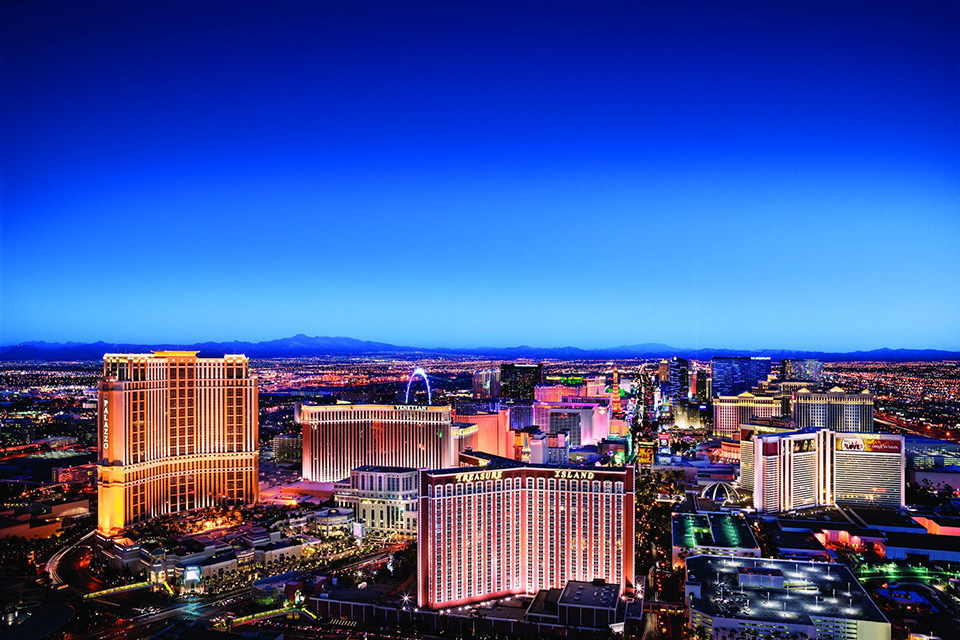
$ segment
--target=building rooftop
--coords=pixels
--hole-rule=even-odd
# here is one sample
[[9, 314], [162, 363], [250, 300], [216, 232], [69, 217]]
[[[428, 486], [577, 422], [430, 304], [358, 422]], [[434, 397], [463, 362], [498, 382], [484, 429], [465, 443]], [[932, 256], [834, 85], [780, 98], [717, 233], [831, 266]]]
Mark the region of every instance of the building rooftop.
[[[572, 473], [585, 473], [598, 474], [625, 471], [626, 467], [603, 467], [568, 465], [546, 464], [533, 464], [475, 451], [461, 452], [461, 456], [490, 461], [486, 464], [479, 466], [468, 466], [429, 470], [428, 473], [432, 476], [441, 476], [519, 468], [558, 470], [568, 471]], [[578, 477], [564, 476], [564, 479], [581, 479]]]
[[742, 516], [717, 512], [708, 514], [686, 513], [677, 513], [673, 515], [672, 522], [673, 544], [675, 546], [691, 549], [699, 547], [713, 547], [759, 549], [759, 546], [748, 524]]
[[773, 531], [772, 537], [774, 545], [782, 552], [790, 550], [798, 550], [807, 551], [826, 552], [826, 548], [823, 545], [813, 534], [809, 529], [804, 531], [778, 529]]
[[911, 549], [922, 551], [946, 551], [960, 553], [960, 542], [956, 536], [922, 533], [889, 532], [884, 546]]
[[288, 538], [268, 543], [262, 548], [266, 551], [273, 551], [287, 548], [295, 546], [302, 543], [298, 540]]
[[837, 522], [850, 523], [850, 521], [838, 508], [831, 506], [819, 506], [821, 507], [808, 508], [801, 510], [798, 514], [783, 513], [779, 515], [778, 520], [814, 521], [823, 522]]
[[[691, 597], [692, 607], [710, 616], [764, 621], [795, 625], [814, 625], [812, 618], [818, 617], [851, 619], [875, 622], [888, 622], [847, 568], [841, 564], [760, 558], [741, 558], [701, 555], [686, 559], [687, 585], [696, 584], [700, 585], [700, 597]], [[783, 587], [772, 586], [782, 574]], [[745, 575], [755, 579], [745, 579]]]
[[620, 593], [619, 585], [597, 580], [593, 582], [567, 581], [559, 598], [558, 604], [562, 606], [578, 606], [613, 609], [618, 606]]
[[541, 616], [549, 616], [555, 618], [558, 616], [558, 604], [562, 591], [560, 588], [540, 589], [526, 610], [526, 615]]
[[356, 471], [390, 473], [398, 473], [417, 472], [418, 469], [409, 467], [393, 466], [369, 465], [364, 465], [353, 469]]
[[[471, 612], [476, 611], [480, 613], [484, 618], [498, 620], [523, 621], [528, 611], [527, 605], [527, 601], [514, 597], [508, 597], [473, 605], [469, 608]], [[449, 610], [450, 615], [469, 615], [466, 611], [462, 613], [458, 613], [454, 610]]]
[[231, 550], [217, 553], [210, 557], [205, 559], [201, 562], [201, 566], [209, 566], [237, 559], [237, 554]]
[[918, 513], [913, 514], [915, 517], [924, 518], [940, 527], [960, 528], [960, 517], [950, 517], [935, 513], [918, 512]]
[[846, 521], [838, 521], [826, 519], [822, 520], [812, 519], [798, 519], [778, 518], [778, 524], [782, 529], [788, 530], [833, 531], [846, 531], [848, 534], [857, 536], [861, 538], [870, 538], [881, 539], [885, 536], [881, 530], [863, 527]]
[[911, 517], [893, 508], [867, 507], [844, 507], [855, 519], [862, 522], [869, 528], [881, 529], [894, 527], [911, 529], [920, 532], [924, 531], [924, 527], [918, 523]]

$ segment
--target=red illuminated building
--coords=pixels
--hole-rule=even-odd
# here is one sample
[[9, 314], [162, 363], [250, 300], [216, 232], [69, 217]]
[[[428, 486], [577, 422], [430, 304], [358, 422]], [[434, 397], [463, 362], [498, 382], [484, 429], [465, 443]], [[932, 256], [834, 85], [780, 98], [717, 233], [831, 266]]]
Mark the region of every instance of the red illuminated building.
[[632, 594], [634, 570], [634, 472], [632, 468], [611, 469], [510, 465], [501, 460], [484, 467], [465, 467], [421, 472], [418, 529], [418, 605], [436, 610], [510, 595], [535, 594], [541, 589], [562, 588], [569, 581], [591, 581], [598, 579], [620, 586], [621, 593]]

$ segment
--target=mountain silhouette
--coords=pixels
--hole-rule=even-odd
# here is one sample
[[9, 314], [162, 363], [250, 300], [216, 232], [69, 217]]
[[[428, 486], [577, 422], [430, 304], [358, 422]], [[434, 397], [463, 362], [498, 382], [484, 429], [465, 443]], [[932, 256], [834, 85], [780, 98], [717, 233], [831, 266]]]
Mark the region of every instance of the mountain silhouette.
[[524, 358], [566, 360], [588, 359], [601, 360], [616, 359], [678, 357], [703, 360], [716, 356], [767, 356], [774, 360], [786, 358], [814, 358], [825, 361], [883, 361], [894, 362], [952, 360], [960, 359], [960, 352], [929, 349], [900, 349], [882, 348], [868, 351], [832, 352], [776, 349], [740, 350], [717, 348], [692, 349], [675, 347], [658, 343], [645, 343], [597, 349], [586, 349], [570, 346], [546, 348], [523, 345], [512, 347], [430, 348], [395, 345], [346, 337], [310, 336], [299, 334], [291, 337], [259, 342], [205, 342], [193, 344], [145, 344], [96, 342], [92, 343], [31, 341], [0, 348], [0, 361], [78, 361], [101, 360], [105, 353], [142, 353], [154, 350], [179, 350], [198, 351], [201, 357], [214, 357], [229, 353], [241, 353], [253, 358], [284, 358], [386, 354], [456, 355], [486, 357], [505, 360]]

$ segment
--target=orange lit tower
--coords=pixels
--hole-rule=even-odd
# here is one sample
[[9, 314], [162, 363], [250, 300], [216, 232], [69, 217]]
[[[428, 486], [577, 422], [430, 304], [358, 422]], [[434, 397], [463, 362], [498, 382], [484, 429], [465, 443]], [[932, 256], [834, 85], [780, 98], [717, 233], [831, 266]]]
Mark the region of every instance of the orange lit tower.
[[156, 351], [149, 354], [105, 354], [103, 376], [98, 392], [98, 490], [99, 500], [98, 531], [104, 535], [116, 535], [128, 525], [160, 515], [216, 505], [239, 505], [258, 501], [258, 394], [256, 376], [250, 375], [247, 357], [240, 355], [227, 355], [222, 358], [198, 358], [196, 351]]

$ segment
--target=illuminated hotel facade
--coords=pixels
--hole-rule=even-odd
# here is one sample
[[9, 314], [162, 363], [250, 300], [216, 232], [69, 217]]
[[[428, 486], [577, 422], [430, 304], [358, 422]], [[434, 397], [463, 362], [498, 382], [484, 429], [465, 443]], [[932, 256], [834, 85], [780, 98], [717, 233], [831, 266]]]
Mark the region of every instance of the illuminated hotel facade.
[[802, 388], [794, 392], [792, 398], [793, 414], [799, 428], [810, 427], [828, 428], [835, 431], [869, 433], [874, 432], [874, 397], [868, 389], [857, 393], [847, 393], [841, 388], [835, 387], [825, 391], [811, 391], [806, 388]]
[[714, 417], [714, 434], [723, 437], [739, 438], [740, 425], [748, 422], [754, 418], [768, 418], [781, 415], [782, 411], [781, 399], [772, 396], [756, 395], [747, 391], [735, 396], [720, 396], [714, 399], [713, 405]]
[[459, 450], [473, 445], [478, 428], [475, 424], [453, 424], [451, 406], [406, 405], [315, 405], [297, 404], [294, 419], [303, 429], [303, 460], [302, 471], [304, 479], [319, 482], [335, 482], [350, 477], [352, 469], [363, 466], [430, 468], [448, 467], [455, 464]]
[[517, 594], [536, 594], [540, 589], [561, 588], [569, 581], [591, 581], [597, 578], [620, 586], [621, 593], [631, 594], [634, 586], [634, 469], [567, 468], [519, 465], [515, 467], [464, 467], [421, 472], [418, 530], [418, 606], [439, 609]]
[[905, 449], [902, 436], [894, 434], [861, 434], [839, 433], [825, 429], [808, 429], [789, 433], [754, 435], [751, 441], [741, 441], [741, 484], [753, 491], [754, 506], [758, 511], [773, 512], [838, 504], [852, 504], [897, 507], [904, 507], [905, 481]]
[[249, 373], [248, 359], [241, 355], [227, 355], [222, 358], [199, 358], [193, 351], [158, 351], [147, 354], [105, 354], [103, 376], [98, 388], [98, 532], [113, 536], [131, 524], [164, 514], [217, 505], [239, 505], [258, 501], [258, 403], [257, 378]]

